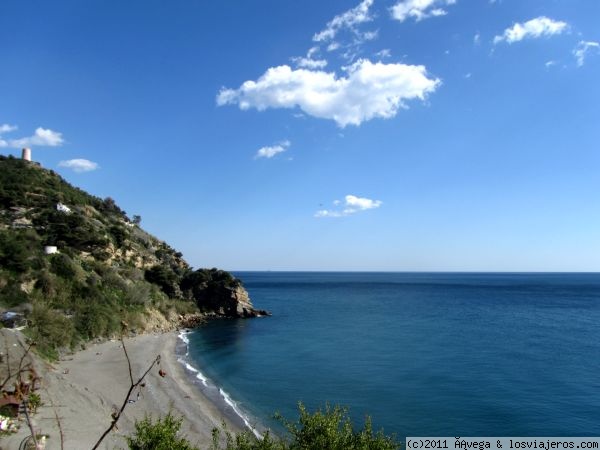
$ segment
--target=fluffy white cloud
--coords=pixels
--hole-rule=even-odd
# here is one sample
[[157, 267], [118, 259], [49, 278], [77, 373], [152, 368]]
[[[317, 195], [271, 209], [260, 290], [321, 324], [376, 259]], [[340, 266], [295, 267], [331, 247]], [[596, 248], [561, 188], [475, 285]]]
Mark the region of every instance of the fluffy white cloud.
[[495, 45], [501, 42], [506, 42], [510, 44], [521, 41], [526, 38], [538, 38], [544, 36], [550, 36], [560, 34], [568, 29], [568, 23], [554, 20], [544, 16], [540, 16], [523, 23], [516, 23], [511, 27], [507, 28], [502, 35], [495, 36], [493, 41]]
[[402, 22], [412, 17], [416, 22], [431, 17], [436, 17], [446, 15], [447, 11], [442, 6], [452, 5], [456, 3], [456, 0], [401, 0], [392, 7], [390, 11], [393, 18]]
[[346, 68], [347, 76], [338, 78], [335, 73], [302, 69], [293, 70], [287, 65], [270, 68], [257, 81], [247, 80], [237, 89], [222, 89], [217, 97], [217, 105], [238, 104], [241, 110], [255, 108], [260, 111], [270, 108], [291, 108], [298, 107], [305, 113], [314, 117], [334, 120], [341, 128], [350, 125], [359, 125], [363, 122], [375, 118], [390, 118], [395, 116], [399, 108], [406, 107], [404, 101], [414, 99], [424, 99], [426, 95], [435, 91], [441, 83], [440, 79], [428, 77], [425, 66], [398, 64], [373, 63], [368, 60], [360, 60]]
[[52, 147], [61, 146], [64, 142], [62, 137], [62, 133], [54, 131], [50, 129], [45, 129], [40, 127], [35, 130], [35, 132], [33, 136], [26, 137], [9, 141], [9, 146], [17, 148], [21, 147], [44, 146], [48, 146]]
[[[331, 210], [324, 209], [316, 212], [314, 217], [342, 217], [357, 213], [358, 212], [377, 208], [382, 205], [382, 201], [359, 197], [352, 195], [346, 195], [343, 203], [343, 207]], [[336, 206], [341, 206], [343, 202], [336, 200], [332, 203]]]
[[[38, 127], [33, 136], [15, 139], [5, 140], [0, 137], [0, 147], [8, 147], [17, 148], [37, 146], [61, 146], [64, 142], [62, 137], [62, 133], [56, 132], [52, 130]], [[18, 129], [17, 126], [6, 124], [2, 124], [0, 127], [0, 135], [14, 131]]]
[[573, 51], [573, 55], [575, 56], [577, 63], [579, 67], [583, 66], [585, 61], [586, 56], [589, 51], [594, 51], [600, 54], [600, 43], [592, 41], [580, 41], [577, 45]]
[[266, 146], [259, 149], [256, 154], [254, 158], [271, 158], [278, 154], [283, 152], [287, 150], [291, 144], [289, 140], [286, 140], [272, 146]]
[[320, 42], [332, 40], [340, 30], [345, 28], [354, 29], [355, 26], [363, 23], [372, 21], [373, 19], [369, 13], [369, 9], [375, 0], [363, 0], [359, 5], [341, 14], [336, 16], [329, 22], [323, 30], [313, 36], [313, 41]]
[[71, 169], [76, 172], [79, 173], [93, 171], [99, 168], [98, 164], [92, 161], [85, 159], [70, 159], [72, 160], [67, 160], [59, 162], [59, 166]]

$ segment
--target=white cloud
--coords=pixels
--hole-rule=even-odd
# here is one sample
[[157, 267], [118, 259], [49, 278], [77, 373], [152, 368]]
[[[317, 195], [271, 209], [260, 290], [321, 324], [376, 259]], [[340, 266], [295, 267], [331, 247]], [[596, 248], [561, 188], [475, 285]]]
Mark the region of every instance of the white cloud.
[[377, 39], [379, 32], [378, 30], [372, 30], [374, 31], [369, 31], [365, 32], [360, 35], [359, 43], [362, 43], [362, 41], [369, 41]]
[[329, 63], [323, 59], [316, 59], [313, 57], [320, 52], [320, 46], [312, 46], [307, 52], [306, 57], [292, 57], [291, 60], [295, 63], [297, 67], [311, 69], [317, 69], [324, 68]]
[[259, 149], [255, 155], [255, 159], [260, 158], [267, 158], [269, 159], [280, 153], [281, 153], [287, 150], [291, 144], [289, 140], [286, 140], [272, 146], [266, 146]]
[[391, 50], [389, 49], [383, 49], [375, 54], [377, 57], [382, 59], [391, 57]]
[[401, 0], [390, 9], [392, 17], [397, 20], [403, 22], [409, 18], [413, 18], [417, 22], [430, 17], [436, 17], [446, 15], [447, 11], [442, 6], [452, 5], [456, 3], [456, 0]]
[[413, 65], [374, 63], [368, 60], [360, 60], [346, 68], [347, 76], [337, 77], [334, 72], [314, 71], [303, 69], [293, 70], [287, 65], [270, 68], [256, 81], [247, 80], [237, 89], [222, 89], [216, 99], [219, 106], [230, 104], [238, 104], [240, 109], [245, 110], [255, 108], [260, 111], [270, 108], [291, 108], [298, 107], [305, 113], [314, 117], [334, 120], [341, 128], [350, 125], [357, 125], [374, 118], [390, 118], [395, 116], [399, 108], [406, 107], [405, 100], [425, 99], [426, 95], [435, 91], [442, 82], [436, 78], [429, 78], [425, 67]]
[[371, 199], [358, 197], [354, 195], [346, 195], [343, 203], [339, 200], [335, 200], [333, 203], [335, 207], [341, 206], [343, 207], [331, 210], [323, 209], [316, 212], [314, 216], [319, 218], [324, 217], [342, 217], [354, 214], [358, 212], [379, 208], [383, 203], [379, 200], [373, 200]]
[[0, 127], [0, 148], [8, 147], [10, 146], [8, 141], [4, 140], [1, 136], [2, 134], [12, 132], [19, 128], [16, 126], [11, 125], [7, 124], [1, 124]]
[[313, 36], [313, 41], [318, 42], [328, 41], [333, 40], [340, 29], [349, 29], [354, 30], [356, 25], [372, 21], [373, 19], [369, 13], [369, 9], [375, 0], [363, 0], [358, 6], [334, 17], [326, 26], [323, 30]]
[[600, 54], [600, 43], [592, 41], [580, 41], [577, 45], [573, 51], [573, 55], [575, 56], [578, 66], [580, 67], [584, 65], [585, 59], [588, 52], [595, 50], [595, 52]]
[[481, 41], [481, 36], [479, 32], [474, 35], [473, 41], [475, 45], [479, 45]]
[[338, 42], [334, 41], [335, 42], [331, 42], [327, 47], [327, 51], [330, 52], [334, 51], [340, 48], [341, 46], [342, 45]]
[[52, 147], [61, 146], [64, 142], [62, 137], [62, 133], [51, 130], [38, 127], [33, 136], [26, 137], [9, 141], [9, 145], [16, 148], [38, 146], [48, 146]]
[[557, 62], [553, 60], [550, 60], [546, 62], [545, 65], [546, 68], [549, 68], [557, 64]]
[[538, 38], [544, 36], [550, 36], [560, 34], [567, 30], [568, 30], [568, 23], [554, 20], [544, 16], [541, 16], [523, 23], [516, 23], [511, 27], [507, 28], [502, 35], [495, 36], [493, 42], [495, 44], [502, 42], [506, 42], [510, 44], [521, 41], [526, 38]]
[[296, 63], [297, 67], [311, 69], [317, 69], [324, 68], [328, 64], [326, 60], [320, 59], [316, 60], [308, 57], [296, 57], [291, 59]]
[[18, 129], [18, 127], [13, 125], [7, 124], [3, 124], [1, 125], [0, 126], [0, 134], [2, 134], [14, 131]]
[[59, 167], [63, 167], [71, 169], [78, 173], [93, 171], [99, 168], [98, 164], [92, 161], [85, 159], [72, 159], [70, 160], [60, 161], [58, 165]]
[[320, 47], [318, 46], [314, 46], [310, 48], [307, 53], [307, 58], [311, 58], [320, 51]]
[[[39, 146], [49, 146], [53, 147], [62, 145], [64, 141], [62, 137], [62, 133], [56, 132], [52, 130], [38, 127], [33, 136], [15, 139], [5, 140], [0, 138], [0, 147], [8, 147], [17, 148]], [[6, 124], [2, 124], [0, 127], [0, 135], [17, 130], [17, 126]]]

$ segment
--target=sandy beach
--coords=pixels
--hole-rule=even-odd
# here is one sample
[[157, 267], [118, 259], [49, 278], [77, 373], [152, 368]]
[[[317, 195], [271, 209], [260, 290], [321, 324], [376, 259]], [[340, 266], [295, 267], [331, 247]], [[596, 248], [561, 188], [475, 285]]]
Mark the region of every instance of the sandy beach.
[[[86, 349], [78, 352], [52, 365], [40, 368], [43, 381], [40, 393], [43, 403], [34, 419], [35, 427], [48, 436], [46, 449], [60, 449], [60, 434], [55, 417], [54, 408], [58, 413], [62, 426], [64, 438], [64, 448], [76, 450], [90, 449], [111, 422], [111, 413], [121, 405], [130, 385], [128, 366], [120, 341], [109, 341], [97, 344], [89, 344]], [[190, 441], [202, 448], [208, 448], [212, 440], [211, 432], [214, 427], [218, 427], [225, 421], [229, 430], [239, 430], [191, 381], [183, 366], [177, 359], [175, 350], [178, 339], [176, 332], [161, 334], [149, 334], [126, 339], [125, 343], [132, 363], [133, 376], [136, 381], [157, 356], [161, 356], [160, 366], [154, 367], [145, 379], [145, 387], [135, 391], [130, 398], [135, 401], [128, 404], [118, 423], [118, 430], [110, 433], [99, 448], [105, 449], [126, 448], [125, 436], [131, 434], [134, 429], [134, 422], [149, 414], [156, 418], [164, 415], [170, 410], [177, 416], [184, 417], [182, 431]], [[23, 426], [19, 433], [0, 440], [0, 449], [16, 449], [27, 434]], [[164, 371], [164, 377], [159, 374], [159, 369]]]

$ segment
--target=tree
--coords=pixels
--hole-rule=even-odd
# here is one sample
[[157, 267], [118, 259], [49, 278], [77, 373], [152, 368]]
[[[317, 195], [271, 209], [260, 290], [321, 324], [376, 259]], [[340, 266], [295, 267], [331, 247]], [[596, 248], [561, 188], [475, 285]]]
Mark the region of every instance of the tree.
[[141, 216], [139, 215], [134, 215], [132, 221], [133, 224], [139, 226], [142, 220]]

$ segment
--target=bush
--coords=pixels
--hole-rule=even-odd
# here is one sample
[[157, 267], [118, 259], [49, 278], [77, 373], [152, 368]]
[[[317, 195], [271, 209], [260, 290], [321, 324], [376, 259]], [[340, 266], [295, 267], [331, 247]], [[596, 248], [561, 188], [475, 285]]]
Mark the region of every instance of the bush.
[[395, 450], [400, 447], [393, 437], [385, 436], [382, 431], [373, 434], [370, 417], [366, 418], [363, 428], [355, 432], [347, 409], [337, 406], [332, 408], [327, 404], [324, 411], [318, 410], [311, 415], [300, 402], [299, 407], [300, 416], [297, 422], [293, 423], [279, 417], [286, 427], [292, 438], [289, 449], [322, 450]]
[[156, 265], [145, 271], [145, 279], [149, 282], [155, 284], [160, 287], [165, 294], [170, 297], [174, 297], [177, 292], [177, 276], [172, 270], [162, 265]]
[[59, 253], [52, 256], [51, 261], [51, 269], [54, 273], [60, 277], [67, 279], [73, 279], [77, 274], [77, 268], [73, 260], [66, 254]]
[[126, 438], [130, 450], [198, 450], [193, 446], [184, 438], [180, 438], [177, 436], [181, 426], [182, 418], [175, 418], [170, 411], [165, 417], [154, 422], [150, 416], [145, 416], [144, 419], [135, 423], [135, 435]]
[[22, 304], [28, 302], [29, 298], [27, 294], [21, 288], [19, 283], [15, 281], [10, 282], [0, 290], [0, 303], [8, 307], [14, 307]]
[[28, 331], [31, 336], [36, 343], [38, 352], [50, 359], [54, 360], [58, 358], [57, 348], [66, 347], [71, 345], [74, 334], [74, 328], [72, 322], [62, 314], [51, 309], [37, 302], [34, 306], [31, 316], [31, 326]]
[[[324, 411], [320, 409], [311, 414], [300, 402], [299, 407], [300, 416], [296, 422], [290, 422], [278, 416], [289, 432], [288, 439], [273, 439], [268, 432], [260, 440], [248, 431], [234, 435], [223, 427], [223, 431], [214, 428], [212, 450], [396, 450], [400, 448], [394, 437], [385, 436], [382, 431], [373, 434], [370, 420], [368, 416], [362, 429], [355, 431], [346, 408], [326, 406]], [[194, 450], [195, 448], [185, 438], [176, 438], [183, 419], [175, 419], [170, 412], [165, 418], [153, 423], [149, 416], [140, 422], [136, 422], [136, 432], [134, 436], [127, 439], [130, 450], [168, 449], [173, 450]]]

